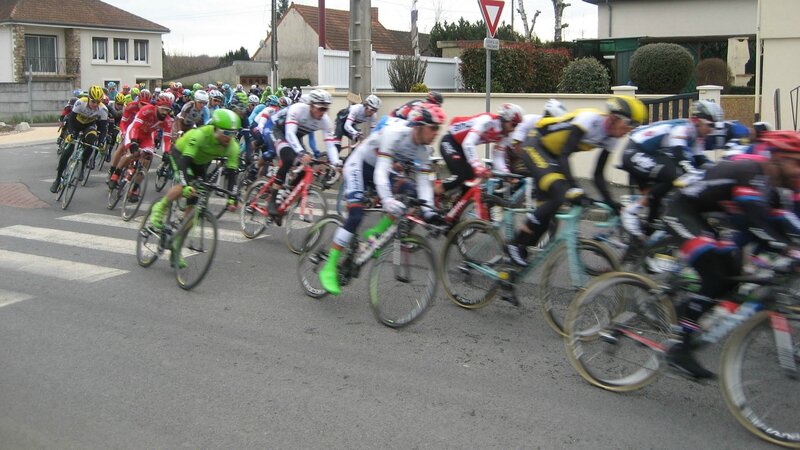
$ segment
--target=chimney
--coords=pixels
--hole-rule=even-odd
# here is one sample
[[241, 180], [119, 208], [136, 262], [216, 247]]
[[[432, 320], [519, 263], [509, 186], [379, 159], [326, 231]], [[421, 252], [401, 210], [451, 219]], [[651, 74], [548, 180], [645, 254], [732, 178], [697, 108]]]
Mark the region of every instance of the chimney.
[[371, 20], [375, 22], [379, 22], [378, 7], [371, 7]]
[[326, 22], [325, 7], [325, 0], [319, 0], [318, 2], [319, 14], [318, 18], [319, 22], [318, 27], [319, 31], [318, 42], [319, 47], [326, 48], [325, 41], [326, 43], [326, 30], [325, 26]]

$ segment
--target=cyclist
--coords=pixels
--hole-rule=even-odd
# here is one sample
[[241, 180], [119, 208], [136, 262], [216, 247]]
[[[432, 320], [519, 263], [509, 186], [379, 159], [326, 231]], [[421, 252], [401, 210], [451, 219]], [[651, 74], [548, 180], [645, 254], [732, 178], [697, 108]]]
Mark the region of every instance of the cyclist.
[[362, 136], [362, 132], [354, 127], [368, 121], [370, 129], [374, 129], [377, 124], [377, 112], [383, 102], [376, 95], [372, 94], [367, 97], [362, 103], [352, 105], [339, 111], [336, 116], [334, 136], [336, 140], [333, 144], [337, 147], [337, 152], [341, 152], [341, 137], [346, 136], [354, 143], [358, 142]]
[[522, 120], [524, 113], [520, 106], [510, 103], [504, 103], [499, 107], [498, 114], [484, 113], [471, 116], [463, 116], [455, 117], [451, 120], [448, 132], [440, 142], [440, 153], [452, 176], [437, 186], [437, 190], [448, 191], [457, 187], [462, 187], [464, 182], [475, 177], [488, 177], [490, 172], [483, 164], [478, 155], [477, 145], [487, 143], [502, 143], [493, 149], [503, 154], [492, 159], [505, 158], [504, 148], [509, 146], [509, 137], [515, 128]]
[[[126, 106], [119, 124], [120, 131], [120, 135], [124, 137], [126, 135], [127, 129], [134, 120], [137, 114], [142, 107], [150, 104], [151, 94], [149, 90], [143, 89], [138, 96], [138, 101], [132, 102], [128, 102], [127, 96], [125, 99]], [[113, 189], [117, 186], [116, 182], [109, 182], [111, 178], [120, 166], [120, 161], [127, 152], [127, 150], [123, 144], [124, 139], [120, 139], [120, 141], [116, 148], [112, 157], [108, 180], [106, 182], [109, 188]]]
[[106, 161], [110, 160], [111, 153], [115, 148], [120, 129], [119, 129], [125, 108], [124, 101], [124, 95], [119, 93], [114, 97], [114, 101], [108, 106], [109, 116], [109, 128], [108, 133], [110, 134], [109, 139], [105, 142], [109, 142], [108, 148], [104, 148], [103, 151], [106, 152]]
[[561, 102], [555, 99], [549, 99], [545, 104], [543, 115], [535, 114], [525, 114], [520, 124], [516, 126], [510, 137], [510, 147], [505, 153], [506, 160], [499, 159], [502, 153], [493, 153], [494, 159], [493, 161], [495, 170], [505, 171], [509, 170], [513, 173], [526, 176], [530, 176], [526, 166], [519, 155], [522, 150], [522, 143], [527, 137], [529, 133], [535, 129], [536, 125], [542, 118], [551, 117], [560, 117], [568, 112]]
[[[356, 147], [346, 163], [344, 170], [348, 216], [343, 226], [338, 228], [334, 235], [333, 242], [328, 259], [319, 275], [322, 286], [333, 295], [339, 295], [341, 291], [338, 281], [338, 263], [342, 250], [348, 246], [362, 220], [365, 199], [364, 192], [367, 185], [374, 185], [386, 213], [373, 228], [365, 232], [365, 240], [387, 230], [395, 217], [404, 214], [406, 206], [394, 197], [393, 192], [407, 192], [416, 190], [419, 198], [425, 200], [428, 205], [433, 205], [433, 187], [430, 176], [432, 169], [428, 147], [438, 134], [439, 128], [447, 119], [439, 105], [419, 104], [407, 116], [408, 121], [395, 118], [379, 131], [373, 133]], [[426, 208], [424, 218], [431, 223], [443, 220], [434, 212]], [[416, 183], [396, 180], [398, 175], [415, 176]]]
[[60, 132], [59, 136], [56, 143], [60, 146], [68, 131], [67, 126], [67, 119], [69, 116], [75, 103], [81, 95], [81, 89], [77, 89], [72, 92], [73, 95], [68, 101], [65, 105], [59, 118], [59, 128]]
[[[107, 131], [108, 111], [102, 100], [105, 94], [100, 86], [94, 85], [89, 88], [88, 96], [76, 101], [67, 120], [68, 134], [66, 138], [67, 142], [73, 141], [79, 132], [84, 132], [84, 142], [89, 145], [95, 145], [104, 141]], [[53, 193], [57, 193], [61, 178], [76, 145], [71, 142], [63, 151], [59, 160], [56, 178], [49, 190]], [[79, 181], [83, 179], [85, 166], [92, 153], [91, 151], [84, 151], [81, 168], [79, 175]]]
[[332, 101], [331, 96], [326, 90], [316, 89], [309, 93], [309, 103], [296, 103], [281, 111], [287, 111], [283, 114], [278, 114], [274, 123], [272, 133], [276, 151], [282, 162], [276, 174], [276, 181], [272, 187], [272, 193], [268, 206], [269, 213], [279, 226], [281, 221], [278, 211], [277, 200], [277, 194], [285, 182], [287, 173], [297, 157], [301, 155], [303, 164], [311, 160], [311, 156], [299, 141], [306, 135], [321, 129], [325, 136], [329, 161], [333, 165], [341, 165], [335, 145], [331, 121], [326, 114]]
[[699, 329], [697, 323], [701, 316], [715, 305], [717, 299], [730, 294], [737, 283], [729, 278], [739, 274], [742, 267], [741, 249], [732, 242], [720, 240], [703, 215], [710, 212], [727, 212], [733, 224], [776, 252], [785, 254], [796, 260], [800, 259], [800, 252], [792, 246], [790, 239], [767, 218], [777, 214], [791, 214], [785, 211], [770, 210], [770, 204], [775, 197], [775, 188], [793, 189], [800, 178], [800, 136], [793, 132], [786, 132], [778, 137], [765, 139], [771, 156], [762, 160], [723, 161], [707, 169], [701, 180], [681, 189], [676, 201], [671, 202], [664, 219], [669, 231], [683, 240], [681, 253], [700, 278], [700, 290], [695, 293], [689, 293], [677, 307], [679, 319], [678, 341], [666, 351], [669, 364], [694, 378], [710, 378], [715, 375], [700, 365], [693, 356], [693, 338]]
[[215, 89], [210, 89], [208, 93], [210, 101], [208, 108], [210, 113], [214, 113], [213, 112], [218, 109], [224, 108], [224, 96], [219, 90]]
[[406, 119], [409, 113], [417, 106], [423, 103], [426, 103], [441, 106], [444, 101], [443, 96], [439, 93], [435, 91], [430, 91], [425, 99], [417, 99], [407, 102], [389, 113], [389, 117], [395, 117], [403, 119]]
[[615, 147], [619, 139], [647, 119], [647, 109], [640, 100], [629, 96], [612, 96], [607, 103], [607, 113], [594, 109], [582, 109], [557, 117], [542, 119], [537, 126], [536, 133], [527, 137], [523, 143], [523, 151], [520, 155], [537, 184], [537, 198], [542, 201], [533, 213], [529, 213], [526, 223], [520, 228], [512, 242], [507, 245], [506, 250], [513, 263], [522, 266], [527, 266], [527, 247], [537, 244], [548, 228], [551, 220], [565, 199], [577, 199], [583, 195], [583, 190], [577, 186], [570, 168], [569, 157], [573, 152], [601, 149], [594, 171], [594, 182], [605, 202], [618, 212], [620, 205], [612, 199], [603, 173], [609, 154]]
[[207, 92], [201, 90], [194, 92], [193, 101], [186, 103], [176, 117], [173, 125], [172, 134], [172, 139], [178, 139], [180, 135], [193, 128], [201, 126], [207, 123], [210, 119], [210, 112], [207, 106], [209, 102], [209, 96]]
[[183, 89], [179, 96], [176, 97], [176, 101], [173, 105], [173, 113], [176, 118], [185, 105], [193, 100], [191, 90], [187, 89]]
[[665, 195], [672, 189], [674, 180], [680, 175], [679, 170], [686, 173], [693, 172], [699, 167], [707, 162], [704, 152], [706, 145], [705, 139], [715, 131], [715, 124], [722, 123], [723, 111], [717, 103], [706, 100], [700, 100], [693, 103], [690, 118], [661, 121], [636, 129], [631, 133], [628, 145], [622, 156], [622, 168], [630, 173], [632, 180], [637, 183], [642, 194], [639, 200], [629, 205], [621, 211], [620, 217], [624, 228], [634, 236], [642, 237], [646, 234], [642, 230], [638, 214], [643, 207], [650, 206], [647, 220], [649, 233], [650, 227], [659, 216], [661, 202]]

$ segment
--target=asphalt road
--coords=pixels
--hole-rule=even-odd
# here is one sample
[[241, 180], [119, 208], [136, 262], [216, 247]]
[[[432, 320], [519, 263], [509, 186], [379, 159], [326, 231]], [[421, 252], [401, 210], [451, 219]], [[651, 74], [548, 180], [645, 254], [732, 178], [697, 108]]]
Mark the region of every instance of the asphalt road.
[[[262, 239], [221, 242], [210, 274], [193, 292], [179, 290], [167, 262], [162, 259], [149, 269], [140, 268], [135, 261], [135, 232], [105, 206], [105, 190], [101, 176], [92, 177], [89, 186], [79, 188], [67, 212], [61, 210], [48, 190], [56, 162], [54, 144], [0, 149], [0, 194], [22, 182], [41, 207], [25, 208], [0, 205], [0, 448], [545, 448], [628, 449], [654, 448], [753, 449], [768, 447], [739, 426], [725, 408], [716, 383], [698, 384], [670, 375], [641, 391], [626, 395], [612, 394], [587, 385], [567, 362], [561, 340], [547, 327], [531, 294], [518, 309], [500, 301], [473, 312], [450, 304], [441, 292], [433, 309], [418, 323], [399, 331], [376, 323], [369, 308], [365, 279], [359, 280], [336, 299], [314, 300], [304, 296], [295, 276], [296, 258], [282, 245], [282, 229], [273, 228]], [[237, 231], [236, 221], [222, 220], [222, 228]]]

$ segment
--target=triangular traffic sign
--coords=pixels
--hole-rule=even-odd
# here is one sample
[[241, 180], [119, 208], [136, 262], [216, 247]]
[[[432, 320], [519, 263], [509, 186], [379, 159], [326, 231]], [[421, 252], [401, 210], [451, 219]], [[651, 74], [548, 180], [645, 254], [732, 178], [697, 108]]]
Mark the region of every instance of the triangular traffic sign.
[[494, 38], [502, 11], [504, 6], [504, 0], [479, 0], [480, 8], [485, 22], [491, 38]]

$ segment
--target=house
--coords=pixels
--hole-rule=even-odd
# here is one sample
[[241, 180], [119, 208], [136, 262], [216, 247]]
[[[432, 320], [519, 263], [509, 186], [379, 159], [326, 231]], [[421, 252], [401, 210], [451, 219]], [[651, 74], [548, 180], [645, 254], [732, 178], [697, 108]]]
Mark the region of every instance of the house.
[[98, 0], [0, 0], [0, 60], [11, 62], [0, 66], [0, 83], [19, 83], [27, 81], [26, 72], [30, 70], [33, 81], [67, 81], [74, 87], [87, 87], [94, 84], [105, 85], [110, 81], [132, 84], [140, 81], [151, 85], [160, 84], [162, 76], [162, 35], [170, 32], [167, 28]]
[[[279, 74], [281, 79], [290, 78], [300, 78], [309, 79], [312, 85], [318, 84], [318, 73], [317, 69], [319, 41], [319, 8], [311, 6], [292, 4], [277, 25]], [[372, 7], [371, 14], [372, 51], [379, 53], [398, 55], [413, 55], [410, 33], [386, 29], [378, 20], [378, 7]], [[349, 33], [350, 11], [325, 8], [325, 25], [324, 48], [330, 50], [349, 51]], [[255, 61], [271, 62], [271, 32], [251, 58]], [[421, 34], [419, 36], [421, 54], [426, 54], [429, 35]]]

